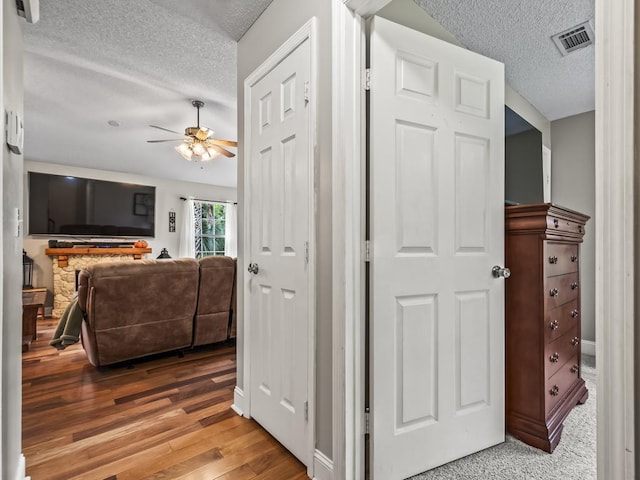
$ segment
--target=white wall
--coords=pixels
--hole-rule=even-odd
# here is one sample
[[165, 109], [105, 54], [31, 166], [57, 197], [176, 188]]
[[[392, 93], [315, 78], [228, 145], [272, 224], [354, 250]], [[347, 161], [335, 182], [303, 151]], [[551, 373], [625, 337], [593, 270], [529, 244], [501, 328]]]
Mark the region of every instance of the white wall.
[[551, 126], [552, 176], [551, 174], [552, 188], [551, 196], [553, 203], [581, 212], [591, 217], [585, 228], [584, 242], [581, 247], [581, 287], [582, 315], [581, 322], [583, 340], [595, 341], [595, 227], [597, 219], [595, 217], [595, 112], [592, 111], [552, 122]]
[[[180, 232], [184, 203], [179, 197], [193, 196], [195, 198], [206, 200], [237, 201], [237, 192], [235, 188], [223, 187], [204, 184], [170, 180], [124, 173], [29, 161], [25, 161], [23, 180], [24, 189], [25, 233], [28, 223], [27, 172], [31, 171], [123, 182], [151, 185], [156, 187], [155, 225], [156, 235], [151, 239], [145, 238], [154, 252], [146, 258], [156, 258], [162, 248], [167, 248], [172, 257], [178, 257]], [[52, 266], [52, 259], [44, 253], [47, 243], [50, 238], [64, 239], [64, 237], [48, 236], [25, 236], [24, 243], [24, 248], [28, 255], [34, 259], [33, 285], [39, 287], [46, 287], [52, 292], [53, 279]], [[168, 232], [168, 214], [172, 208], [176, 213], [176, 232]], [[178, 162], [183, 161], [178, 155], [174, 161]], [[91, 239], [75, 238], [73, 240], [82, 241]], [[130, 241], [136, 239], [124, 239]], [[51, 298], [49, 293], [49, 303]]]
[[[317, 153], [316, 184], [317, 191], [316, 204], [317, 215], [316, 320], [316, 430], [317, 448], [328, 457], [332, 456], [332, 279], [331, 168], [331, 102], [331, 1], [274, 0], [238, 44], [238, 125], [239, 139], [238, 172], [239, 198], [243, 197], [244, 127], [244, 80], [252, 72], [272, 53], [313, 16], [318, 20], [319, 69], [318, 96]], [[238, 386], [246, 389], [242, 375], [242, 359], [244, 344], [238, 342]], [[238, 289], [239, 312], [239, 327], [241, 329], [243, 289]], [[239, 230], [239, 265], [243, 264], [241, 245], [244, 233]], [[244, 285], [244, 270], [239, 268], [239, 286]], [[243, 224], [244, 209], [239, 204], [239, 225]]]
[[[22, 374], [21, 341], [22, 336], [21, 309], [21, 252], [22, 240], [21, 235], [16, 233], [16, 209], [21, 208], [22, 188], [21, 180], [23, 156], [10, 153], [4, 141], [4, 118], [1, 131], [3, 140], [0, 148], [2, 203], [2, 313], [1, 360], [2, 382], [0, 390], [1, 465], [0, 478], [8, 480], [16, 480], [24, 477], [24, 460], [21, 454], [21, 378]], [[0, 111], [3, 118], [5, 109], [16, 111], [23, 119], [23, 35], [22, 30], [24, 21], [17, 16], [15, 0], [2, 0], [2, 74], [1, 87], [3, 107]]]

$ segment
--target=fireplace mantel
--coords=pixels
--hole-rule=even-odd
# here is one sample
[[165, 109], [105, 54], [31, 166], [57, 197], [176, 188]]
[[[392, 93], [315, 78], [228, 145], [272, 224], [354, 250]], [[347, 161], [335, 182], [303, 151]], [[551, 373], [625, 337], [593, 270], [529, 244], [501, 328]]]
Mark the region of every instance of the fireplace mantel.
[[77, 246], [70, 248], [45, 248], [45, 254], [51, 257], [53, 262], [53, 305], [52, 316], [59, 319], [73, 297], [76, 287], [77, 271], [97, 263], [136, 260], [142, 259], [147, 254], [152, 253], [152, 248], [114, 247]]
[[115, 248], [77, 247], [71, 248], [45, 248], [45, 254], [49, 256], [56, 257], [58, 261], [58, 264], [62, 269], [68, 265], [68, 256], [79, 255], [83, 256], [88, 255], [131, 255], [133, 259], [142, 259], [144, 254], [152, 253], [152, 248], [141, 248], [125, 247]]

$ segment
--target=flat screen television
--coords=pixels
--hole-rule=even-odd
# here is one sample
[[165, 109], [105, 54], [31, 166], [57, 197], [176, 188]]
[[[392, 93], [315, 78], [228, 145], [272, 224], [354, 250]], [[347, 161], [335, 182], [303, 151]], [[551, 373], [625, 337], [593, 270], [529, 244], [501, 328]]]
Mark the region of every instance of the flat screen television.
[[33, 172], [28, 172], [28, 234], [35, 235], [86, 237], [153, 237], [155, 233], [155, 187], [151, 186]]

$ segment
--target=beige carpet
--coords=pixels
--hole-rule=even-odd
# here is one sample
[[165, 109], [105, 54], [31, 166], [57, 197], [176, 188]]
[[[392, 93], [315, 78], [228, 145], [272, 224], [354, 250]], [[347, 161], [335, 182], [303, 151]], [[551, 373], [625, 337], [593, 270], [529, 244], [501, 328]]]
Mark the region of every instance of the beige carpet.
[[552, 455], [527, 445], [508, 435], [504, 443], [410, 478], [413, 480], [434, 480], [455, 479], [474, 480], [478, 479], [487, 480], [596, 480], [596, 402], [595, 379], [595, 362], [593, 357], [583, 356], [582, 373], [589, 391], [587, 403], [575, 407], [565, 421], [562, 436], [559, 444]]

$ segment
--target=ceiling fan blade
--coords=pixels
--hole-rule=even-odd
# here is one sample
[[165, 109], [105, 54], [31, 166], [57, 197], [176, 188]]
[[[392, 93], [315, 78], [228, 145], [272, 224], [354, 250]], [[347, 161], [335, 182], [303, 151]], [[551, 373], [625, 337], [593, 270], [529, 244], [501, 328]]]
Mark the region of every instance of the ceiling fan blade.
[[149, 125], [150, 127], [158, 129], [172, 133], [179, 134], [179, 135], [182, 133], [162, 127], [154, 125]]
[[155, 140], [147, 140], [147, 143], [154, 143], [169, 142], [182, 141], [185, 139], [183, 138], [179, 139], [173, 139]]
[[209, 143], [210, 142], [214, 144], [228, 146], [233, 147], [237, 147], [237, 142], [234, 141], [217, 139], [213, 138], [215, 139], [209, 139]]
[[211, 144], [212, 149], [213, 148], [221, 154], [225, 156], [230, 158], [235, 156], [235, 154], [215, 144]]

